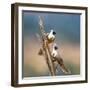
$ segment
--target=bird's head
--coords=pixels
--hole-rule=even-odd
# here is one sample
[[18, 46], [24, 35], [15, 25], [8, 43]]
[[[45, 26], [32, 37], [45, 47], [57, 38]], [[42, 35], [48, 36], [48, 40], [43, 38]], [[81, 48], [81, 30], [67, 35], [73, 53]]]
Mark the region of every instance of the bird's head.
[[51, 33], [54, 35], [57, 33], [52, 29], [51, 28]]
[[58, 50], [58, 45], [57, 47], [56, 42], [53, 46], [54, 49], [57, 50]]
[[56, 46], [53, 48], [56, 50], [59, 48]]

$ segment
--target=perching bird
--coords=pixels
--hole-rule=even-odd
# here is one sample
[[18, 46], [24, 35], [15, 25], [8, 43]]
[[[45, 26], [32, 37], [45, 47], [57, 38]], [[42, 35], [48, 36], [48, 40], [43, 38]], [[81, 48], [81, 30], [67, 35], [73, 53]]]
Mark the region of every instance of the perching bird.
[[54, 42], [55, 38], [55, 35], [56, 33], [52, 28], [49, 34], [48, 32], [46, 36], [47, 38], [47, 40], [49, 44], [53, 42]]
[[60, 56], [58, 52], [58, 48], [56, 44], [55, 45], [54, 43], [53, 48], [51, 55], [53, 59], [53, 62], [57, 62], [60, 66], [62, 71], [66, 74], [70, 74], [70, 72], [65, 66], [63, 60]]

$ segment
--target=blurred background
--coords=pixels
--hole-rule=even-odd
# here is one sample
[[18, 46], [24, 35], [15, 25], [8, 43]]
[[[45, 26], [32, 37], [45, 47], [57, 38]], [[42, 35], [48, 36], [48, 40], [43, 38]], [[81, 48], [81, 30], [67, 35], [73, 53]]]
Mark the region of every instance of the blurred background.
[[[40, 33], [39, 26], [39, 18], [37, 17], [41, 16], [43, 17], [45, 30], [47, 33], [50, 32], [51, 29], [54, 29], [56, 32], [56, 42], [59, 48], [59, 53], [62, 58], [63, 58], [65, 66], [70, 70], [72, 75], [76, 75], [80, 74], [80, 14], [59, 13], [41, 12], [23, 11], [22, 16], [22, 25], [23, 31], [22, 35], [23, 39], [23, 53], [22, 51], [23, 57], [23, 73], [23, 77], [33, 77], [46, 76], [50, 76], [49, 71], [47, 65], [43, 56], [39, 56], [38, 54], [39, 48], [40, 50], [41, 45], [36, 36], [36, 33]], [[58, 71], [57, 75], [64, 75], [60, 69], [60, 67], [58, 67]]]

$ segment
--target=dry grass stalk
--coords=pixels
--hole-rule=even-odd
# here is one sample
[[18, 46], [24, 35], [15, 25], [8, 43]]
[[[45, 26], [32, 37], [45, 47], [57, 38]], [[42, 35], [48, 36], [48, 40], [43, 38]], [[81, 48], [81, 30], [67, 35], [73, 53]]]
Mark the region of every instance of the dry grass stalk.
[[43, 20], [42, 17], [39, 17], [40, 20], [39, 21], [40, 30], [42, 38], [41, 41], [42, 39], [42, 48], [45, 54], [45, 59], [48, 67], [51, 74], [51, 76], [55, 76], [55, 71], [54, 64], [52, 60], [51, 54], [48, 43], [47, 39], [45, 33], [46, 35], [44, 28]]

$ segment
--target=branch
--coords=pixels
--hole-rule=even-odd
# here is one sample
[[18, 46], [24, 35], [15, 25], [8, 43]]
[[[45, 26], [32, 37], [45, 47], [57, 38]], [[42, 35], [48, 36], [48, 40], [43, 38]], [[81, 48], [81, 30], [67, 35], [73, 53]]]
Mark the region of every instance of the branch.
[[42, 39], [41, 39], [43, 43], [43, 45], [42, 46], [45, 53], [45, 58], [50, 72], [53, 77], [55, 75], [55, 71], [54, 64], [52, 61], [51, 53], [49, 47], [48, 42], [46, 36], [45, 30], [44, 29], [44, 25], [42, 17], [39, 16], [39, 22], [40, 30], [42, 37]]

